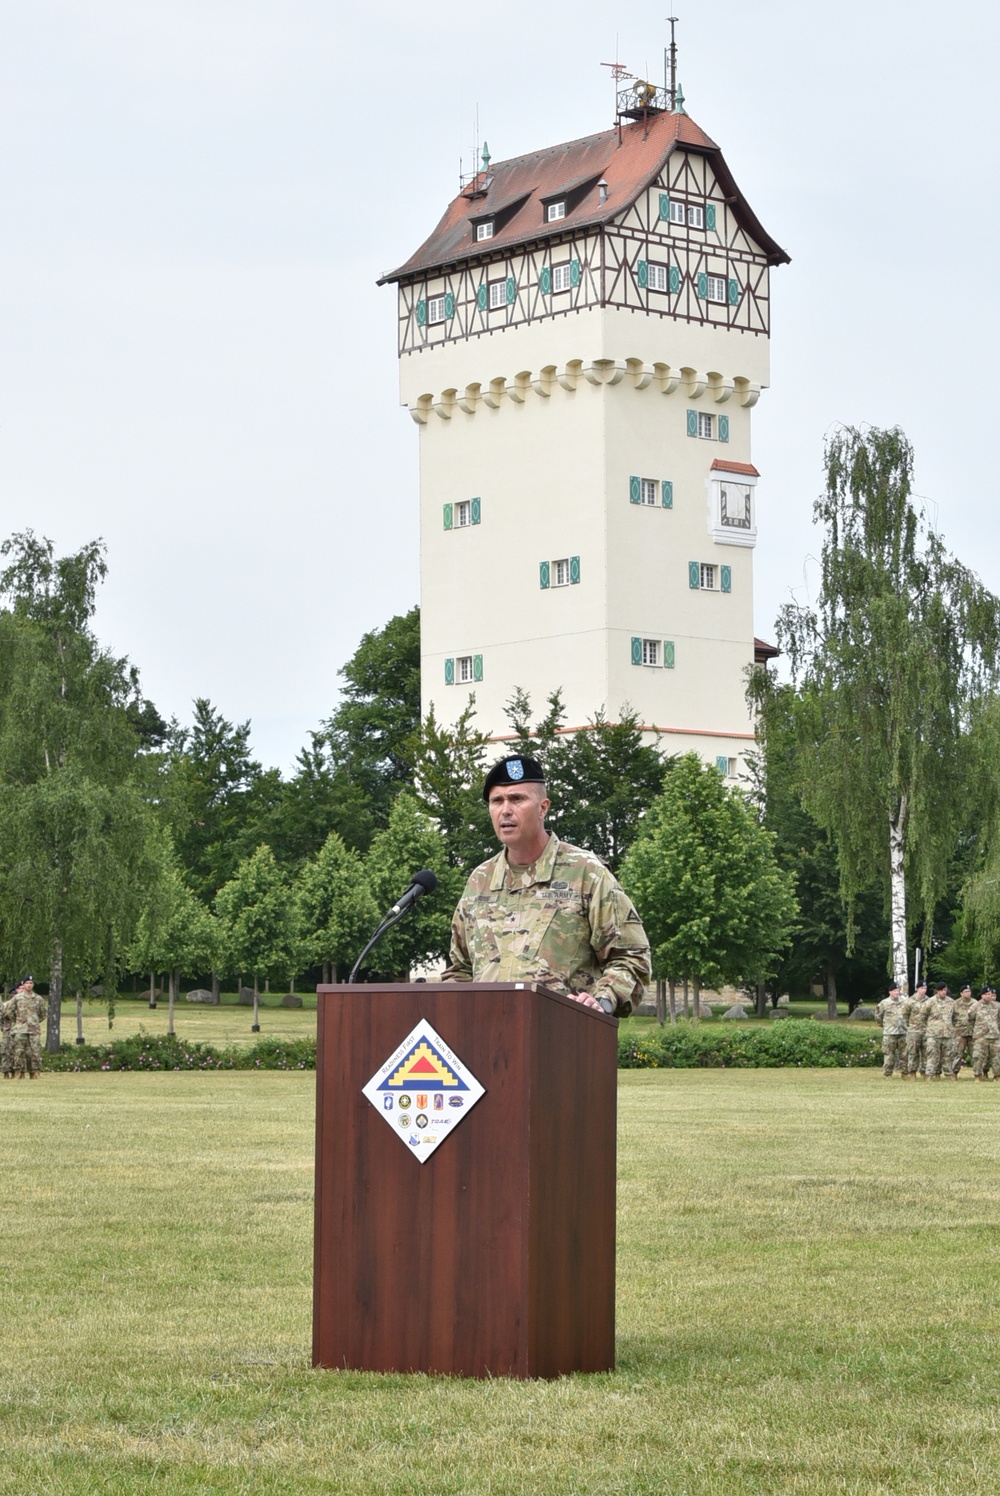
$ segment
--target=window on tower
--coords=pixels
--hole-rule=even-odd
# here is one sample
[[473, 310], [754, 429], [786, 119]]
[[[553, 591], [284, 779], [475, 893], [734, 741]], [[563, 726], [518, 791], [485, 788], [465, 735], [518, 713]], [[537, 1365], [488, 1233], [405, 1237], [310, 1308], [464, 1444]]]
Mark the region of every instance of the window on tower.
[[733, 483], [720, 484], [720, 523], [725, 527], [749, 530], [751, 526], [751, 490], [749, 485]]
[[443, 323], [446, 319], [446, 296], [430, 297], [427, 303], [427, 319], [429, 324]]
[[507, 307], [507, 285], [505, 280], [489, 282], [489, 306], [490, 310]]
[[640, 478], [640, 504], [651, 507], [656, 507], [657, 503], [657, 480], [646, 478]]
[[707, 300], [723, 304], [727, 303], [728, 298], [727, 281], [725, 277], [707, 275], [706, 280], [707, 287], [706, 296]]
[[472, 523], [472, 508], [471, 501], [458, 501], [455, 506], [455, 521], [457, 528], [466, 527]]
[[642, 641], [642, 664], [649, 666], [658, 666], [660, 662], [660, 641], [657, 639], [647, 639], [645, 637]]
[[554, 292], [569, 291], [572, 286], [572, 271], [570, 262], [552, 266], [552, 288]]
[[651, 290], [664, 292], [668, 291], [668, 266], [650, 262], [647, 267], [648, 286]]
[[698, 412], [698, 434], [699, 438], [712, 440], [714, 436], [714, 416], [708, 413]]
[[703, 590], [715, 590], [716, 584], [716, 568], [714, 564], [700, 563], [700, 588]]
[[686, 224], [686, 205], [682, 202], [671, 199], [669, 209], [669, 222], [676, 223], [682, 225]]
[[490, 220], [485, 222], [481, 222], [476, 225], [475, 234], [476, 241], [480, 242], [491, 239], [494, 235], [494, 222]]
[[545, 222], [554, 222], [565, 218], [566, 214], [566, 200], [561, 200], [556, 202], [552, 202], [546, 205]]
[[570, 585], [570, 563], [569, 558], [565, 558], [554, 561], [552, 569], [553, 575], [553, 585], [557, 587], [566, 586]]
[[465, 656], [456, 658], [456, 669], [457, 679], [459, 683], [472, 683], [474, 678], [473, 667], [473, 656]]
[[704, 228], [704, 208], [700, 205], [687, 205], [687, 223], [689, 227]]

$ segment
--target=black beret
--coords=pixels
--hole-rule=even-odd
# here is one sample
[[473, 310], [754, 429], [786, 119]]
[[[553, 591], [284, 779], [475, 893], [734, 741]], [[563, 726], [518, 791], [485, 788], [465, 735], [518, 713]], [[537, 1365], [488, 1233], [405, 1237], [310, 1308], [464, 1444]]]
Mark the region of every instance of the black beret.
[[511, 785], [523, 783], [545, 783], [545, 776], [541, 764], [534, 758], [518, 755], [512, 755], [498, 761], [487, 774], [483, 789], [483, 799], [488, 803], [490, 790], [497, 785]]

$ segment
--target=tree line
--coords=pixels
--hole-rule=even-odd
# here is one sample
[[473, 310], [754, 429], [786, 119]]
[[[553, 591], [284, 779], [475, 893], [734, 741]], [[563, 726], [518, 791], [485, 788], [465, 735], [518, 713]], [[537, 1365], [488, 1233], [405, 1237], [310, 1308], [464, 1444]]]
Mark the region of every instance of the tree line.
[[[419, 613], [415, 607], [365, 636], [342, 671], [342, 700], [311, 734], [286, 777], [253, 757], [249, 722], [229, 723], [207, 698], [195, 698], [190, 723], [166, 722], [143, 693], [137, 669], [99, 644], [92, 618], [108, 561], [100, 540], [65, 558], [29, 530], [3, 543], [0, 607], [0, 962], [6, 982], [32, 968], [54, 998], [100, 985], [111, 1010], [123, 979], [167, 973], [174, 998], [180, 977], [237, 976], [258, 982], [343, 978], [374, 925], [420, 866], [434, 870], [441, 887], [376, 947], [369, 975], [398, 976], [447, 954], [451, 914], [468, 872], [496, 848], [480, 789], [485, 768], [500, 751], [535, 752], [546, 764], [555, 833], [599, 853], [636, 900], [651, 940], [656, 978], [698, 988], [728, 982], [752, 987], [759, 1001], [821, 981], [831, 1003], [869, 996], [920, 942], [935, 975], [994, 976], [1000, 933], [1000, 807], [995, 776], [997, 603], [973, 574], [953, 559], [912, 498], [912, 453], [902, 433], [846, 430], [827, 444], [827, 491], [815, 508], [824, 537], [818, 607], [783, 610], [777, 627], [791, 677], [783, 682], [762, 667], [748, 673], [747, 688], [760, 728], [748, 782], [736, 790], [694, 756], [669, 757], [626, 706], [613, 721], [599, 707], [585, 730], [568, 733], [558, 690], [539, 709], [515, 689], [499, 743], [476, 727], [474, 695], [454, 726], [420, 714]], [[59, 1045], [59, 1002], [50, 1003], [49, 1048]]]

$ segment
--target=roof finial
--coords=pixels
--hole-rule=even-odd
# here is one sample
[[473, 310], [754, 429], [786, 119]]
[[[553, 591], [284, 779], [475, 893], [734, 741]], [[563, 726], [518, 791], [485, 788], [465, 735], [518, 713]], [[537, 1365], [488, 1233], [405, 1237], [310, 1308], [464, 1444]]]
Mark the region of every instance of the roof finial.
[[681, 85], [679, 83], [676, 89], [674, 103], [674, 112], [684, 115], [686, 114], [684, 106], [685, 99]]
[[488, 171], [491, 158], [487, 143], [484, 139], [482, 151], [482, 170], [484, 174]]
[[[669, 110], [674, 111], [677, 88], [677, 47], [675, 37], [675, 28], [678, 18], [670, 15], [667, 19], [670, 25], [670, 40], [669, 49], [665, 49], [665, 75], [665, 90], [667, 94], [667, 106]], [[669, 69], [667, 65], [667, 57], [669, 53]]]

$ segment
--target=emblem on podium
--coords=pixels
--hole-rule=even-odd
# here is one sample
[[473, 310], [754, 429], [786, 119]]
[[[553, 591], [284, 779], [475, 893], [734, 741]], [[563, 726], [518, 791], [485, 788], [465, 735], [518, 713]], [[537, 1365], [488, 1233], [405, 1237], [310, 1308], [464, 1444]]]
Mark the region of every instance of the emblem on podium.
[[[396, 1134], [421, 1163], [426, 1161], [452, 1129], [459, 1124], [484, 1093], [482, 1086], [426, 1020], [421, 1020], [363, 1088], [363, 1094], [391, 1126], [395, 1110], [388, 1098], [397, 1097], [396, 1104], [405, 1113], [397, 1118], [400, 1129]], [[405, 1114], [414, 1103], [421, 1114], [416, 1120], [420, 1133], [409, 1132], [410, 1122]], [[435, 1116], [433, 1129], [428, 1126], [429, 1119], [425, 1112], [432, 1092], [434, 1110], [444, 1115]], [[448, 1112], [443, 1112], [445, 1095], [448, 1099]]]

